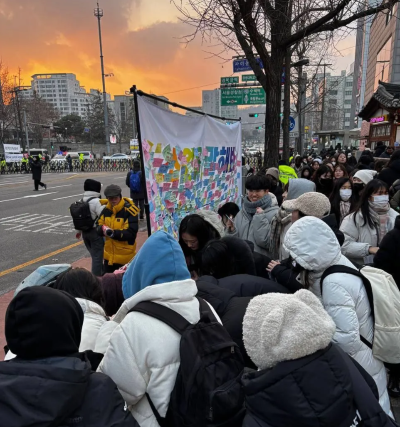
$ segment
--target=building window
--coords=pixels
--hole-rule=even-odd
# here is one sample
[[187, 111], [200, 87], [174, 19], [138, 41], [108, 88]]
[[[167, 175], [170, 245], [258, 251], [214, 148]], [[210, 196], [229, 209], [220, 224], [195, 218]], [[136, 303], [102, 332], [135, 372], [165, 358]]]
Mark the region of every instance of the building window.
[[390, 37], [386, 42], [379, 52], [377, 56], [375, 73], [374, 92], [378, 88], [379, 80], [384, 82], [388, 82], [389, 78], [389, 68], [390, 64], [391, 50], [392, 38]]
[[338, 91], [336, 90], [330, 90], [329, 93], [329, 95], [337, 95], [338, 93]]
[[391, 129], [391, 125], [389, 124], [385, 124], [387, 125], [383, 125], [373, 126], [372, 131], [372, 137], [390, 136]]
[[345, 95], [350, 95], [351, 96], [352, 95], [352, 91], [345, 91]]
[[346, 100], [345, 99], [344, 104], [351, 104], [352, 100]]

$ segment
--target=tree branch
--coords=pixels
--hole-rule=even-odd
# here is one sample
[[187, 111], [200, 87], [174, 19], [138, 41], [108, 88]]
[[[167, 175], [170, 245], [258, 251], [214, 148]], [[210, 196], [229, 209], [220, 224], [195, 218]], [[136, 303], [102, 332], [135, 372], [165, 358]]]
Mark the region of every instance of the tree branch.
[[[399, 0], [391, 0], [376, 7], [366, 9], [353, 15], [346, 19], [338, 20], [336, 19], [339, 14], [352, 0], [342, 0], [336, 8], [317, 21], [291, 35], [281, 44], [284, 46], [289, 46], [310, 35], [333, 30], [343, 27], [360, 18], [366, 17], [380, 12], [384, 10], [389, 9], [395, 4], [399, 2]], [[328, 21], [332, 20], [332, 22]]]
[[291, 24], [293, 25], [297, 22], [302, 18], [308, 14], [313, 12], [328, 11], [331, 9], [327, 7], [321, 7], [319, 8], [312, 8], [305, 10], [296, 17], [293, 19]]

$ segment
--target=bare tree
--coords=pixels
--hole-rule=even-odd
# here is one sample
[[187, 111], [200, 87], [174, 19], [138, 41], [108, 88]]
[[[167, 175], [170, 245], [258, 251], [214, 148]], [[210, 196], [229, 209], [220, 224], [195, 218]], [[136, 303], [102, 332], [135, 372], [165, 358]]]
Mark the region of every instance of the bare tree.
[[[232, 50], [245, 55], [258, 81], [266, 93], [267, 105], [265, 119], [265, 162], [268, 167], [278, 164], [279, 153], [281, 90], [282, 69], [290, 70], [290, 65], [293, 46], [302, 41], [318, 35], [321, 39], [330, 40], [335, 31], [348, 32], [348, 26], [359, 18], [390, 10], [400, 0], [385, 0], [379, 6], [360, 9], [361, 0], [189, 0], [172, 0], [182, 15], [182, 20], [194, 28], [193, 32], [187, 36], [188, 43], [199, 35], [205, 43], [221, 46], [220, 54]], [[287, 114], [283, 121], [283, 128], [289, 127]], [[263, 67], [258, 63], [257, 58], [261, 59]]]
[[12, 78], [7, 67], [0, 61], [0, 134], [1, 142], [8, 140], [13, 139], [13, 130], [18, 129], [18, 124], [15, 106], [15, 96]]

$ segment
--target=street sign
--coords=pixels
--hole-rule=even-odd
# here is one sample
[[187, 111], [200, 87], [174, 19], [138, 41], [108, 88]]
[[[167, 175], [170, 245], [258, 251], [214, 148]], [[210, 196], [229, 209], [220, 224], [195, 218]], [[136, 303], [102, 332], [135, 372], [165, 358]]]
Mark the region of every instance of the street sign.
[[289, 131], [292, 132], [294, 130], [295, 126], [295, 120], [291, 115], [289, 118]]
[[111, 133], [110, 138], [110, 142], [111, 144], [115, 144], [117, 143], [117, 139], [116, 135], [112, 135]]
[[257, 79], [255, 75], [253, 74], [249, 74], [245, 75], [242, 75], [242, 82], [255, 81], [257, 81]]
[[[234, 59], [233, 62], [233, 71], [234, 73], [238, 72], [251, 71], [252, 69], [247, 59]], [[261, 68], [265, 68], [264, 67], [260, 58], [256, 58], [256, 60]]]
[[239, 77], [221, 77], [221, 84], [230, 84], [239, 83]]
[[90, 133], [90, 128], [89, 127], [85, 127], [84, 130], [85, 133]]
[[255, 105], [266, 104], [266, 100], [265, 91], [261, 88], [223, 88], [221, 91], [221, 106], [246, 105]]

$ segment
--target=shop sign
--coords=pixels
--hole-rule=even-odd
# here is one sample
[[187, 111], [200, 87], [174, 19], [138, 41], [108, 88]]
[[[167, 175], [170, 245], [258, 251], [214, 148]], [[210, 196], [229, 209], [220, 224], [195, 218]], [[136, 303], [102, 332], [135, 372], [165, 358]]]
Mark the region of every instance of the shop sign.
[[370, 119], [370, 123], [379, 123], [383, 122], [388, 121], [388, 115], [382, 115], [384, 116], [374, 117]]

